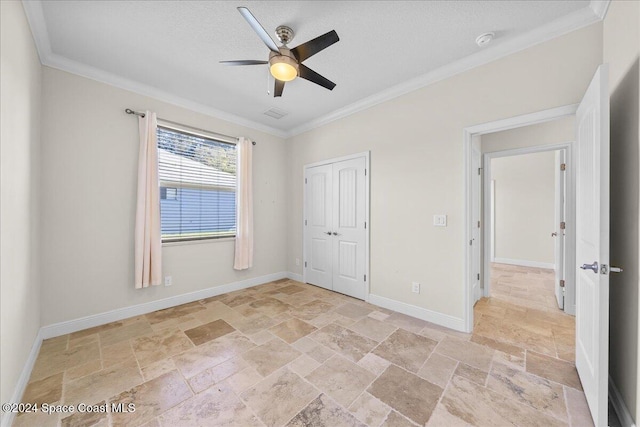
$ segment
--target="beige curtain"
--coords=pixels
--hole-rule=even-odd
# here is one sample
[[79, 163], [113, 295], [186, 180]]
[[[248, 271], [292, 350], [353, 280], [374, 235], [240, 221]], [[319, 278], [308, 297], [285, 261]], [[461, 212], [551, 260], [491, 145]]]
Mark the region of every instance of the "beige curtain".
[[235, 250], [234, 269], [239, 270], [247, 269], [252, 267], [253, 259], [253, 205], [252, 182], [252, 141], [241, 137], [237, 144], [237, 179], [236, 202], [236, 231]]
[[135, 288], [144, 288], [150, 285], [160, 285], [162, 272], [161, 261], [161, 236], [159, 188], [157, 134], [156, 136], [157, 120], [156, 113], [145, 111], [145, 117], [139, 117], [140, 150], [139, 148], [137, 202], [135, 232]]

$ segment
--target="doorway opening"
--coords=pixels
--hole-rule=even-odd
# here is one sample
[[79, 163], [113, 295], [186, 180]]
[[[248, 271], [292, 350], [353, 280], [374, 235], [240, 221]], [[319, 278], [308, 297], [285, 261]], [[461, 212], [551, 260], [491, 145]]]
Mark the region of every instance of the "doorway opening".
[[[495, 232], [491, 226], [492, 211], [491, 206], [491, 160], [516, 156], [549, 152], [559, 152], [558, 159], [564, 155], [564, 163], [572, 165], [574, 117], [577, 105], [570, 105], [466, 128], [464, 134], [466, 197], [465, 223], [467, 224], [465, 236], [466, 271], [464, 285], [465, 307], [465, 329], [472, 333], [474, 324], [474, 304], [481, 297], [488, 297], [491, 293], [491, 264], [496, 258], [496, 245]], [[574, 200], [574, 168], [568, 167], [564, 173], [565, 199], [564, 219], [565, 227], [562, 231], [562, 240], [565, 244], [561, 251], [564, 256], [562, 262], [567, 265], [575, 265], [574, 222], [575, 213]], [[572, 268], [562, 270], [565, 290], [562, 301], [567, 313], [574, 314], [570, 311], [575, 309], [575, 281]], [[559, 132], [569, 136], [559, 143], [557, 137], [550, 142], [541, 135], [549, 135], [553, 127], [566, 130]], [[512, 132], [519, 132], [524, 129], [531, 130], [515, 140]], [[559, 230], [549, 229], [547, 236], [554, 232], [560, 234]], [[528, 242], [515, 242], [519, 245], [526, 245]], [[526, 227], [526, 221], [520, 225]], [[554, 250], [554, 257], [559, 253]]]
[[[497, 296], [520, 305], [550, 311], [561, 310], [568, 314], [575, 314], [575, 283], [572, 269], [566, 268], [566, 264], [573, 265], [574, 253], [572, 225], [574, 198], [573, 182], [568, 164], [573, 141], [553, 144], [486, 152], [482, 153], [481, 195], [481, 222], [485, 224], [483, 231], [484, 248], [478, 248], [485, 256], [481, 256], [484, 275], [475, 298]], [[571, 137], [574, 122], [572, 116], [564, 119], [539, 125], [524, 127], [509, 131], [485, 135], [482, 139], [484, 150], [493, 148], [497, 143], [504, 145], [504, 141], [522, 140], [531, 135], [544, 140], [539, 134], [543, 134], [551, 139], [565, 139]], [[524, 283], [509, 279], [512, 273], [522, 272], [527, 269], [529, 280]]]

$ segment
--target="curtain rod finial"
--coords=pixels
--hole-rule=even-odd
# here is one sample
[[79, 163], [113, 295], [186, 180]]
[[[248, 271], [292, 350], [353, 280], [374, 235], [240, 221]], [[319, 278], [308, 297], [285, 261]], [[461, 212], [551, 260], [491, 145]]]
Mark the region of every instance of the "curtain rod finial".
[[145, 118], [145, 114], [144, 113], [140, 113], [133, 110], [129, 108], [126, 108], [125, 111], [126, 114], [135, 115]]

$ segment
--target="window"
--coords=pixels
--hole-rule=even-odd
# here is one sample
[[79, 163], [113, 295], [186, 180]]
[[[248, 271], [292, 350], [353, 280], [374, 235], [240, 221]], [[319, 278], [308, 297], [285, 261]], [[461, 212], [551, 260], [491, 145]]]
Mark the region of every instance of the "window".
[[236, 226], [236, 149], [234, 145], [180, 129], [158, 126], [157, 132], [161, 209], [161, 230], [163, 242], [219, 238], [235, 236]]
[[165, 187], [161, 187], [160, 192], [160, 198], [166, 200], [177, 200], [177, 188]]

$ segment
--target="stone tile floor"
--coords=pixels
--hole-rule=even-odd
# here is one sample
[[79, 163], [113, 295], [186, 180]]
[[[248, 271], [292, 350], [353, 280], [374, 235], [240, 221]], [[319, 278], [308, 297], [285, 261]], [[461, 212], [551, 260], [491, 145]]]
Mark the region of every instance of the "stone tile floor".
[[[53, 426], [318, 426], [507, 426], [591, 426], [588, 409], [573, 363], [574, 319], [544, 304], [533, 306], [534, 299], [524, 295], [528, 288], [549, 280], [549, 271], [496, 266], [494, 297], [476, 303], [474, 334], [461, 333], [313, 286], [286, 279], [85, 330], [44, 341], [22, 402], [75, 404], [135, 404], [135, 412], [124, 413], [26, 414], [17, 417], [14, 425]], [[509, 274], [513, 283], [509, 290], [507, 284]]]

